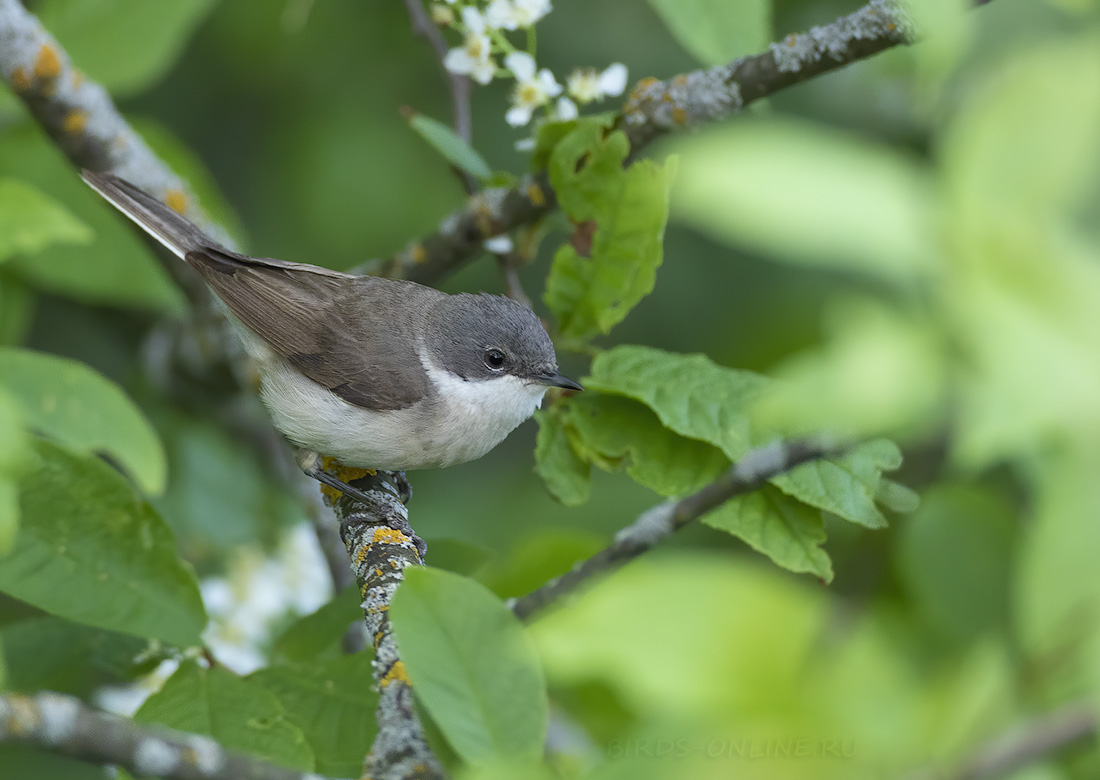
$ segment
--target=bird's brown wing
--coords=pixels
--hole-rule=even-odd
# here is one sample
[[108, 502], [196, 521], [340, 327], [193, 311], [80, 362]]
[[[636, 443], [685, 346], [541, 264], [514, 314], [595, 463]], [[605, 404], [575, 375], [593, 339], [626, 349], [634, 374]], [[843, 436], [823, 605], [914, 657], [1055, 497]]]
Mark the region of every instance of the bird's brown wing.
[[[344, 274], [302, 264], [246, 256], [210, 247], [186, 253], [186, 261], [197, 269], [234, 316], [295, 368], [349, 403], [372, 410], [395, 410], [411, 406], [432, 390], [421, 362], [406, 314], [414, 307], [427, 305], [438, 292], [412, 283]], [[372, 314], [379, 327], [366, 327], [365, 314]]]

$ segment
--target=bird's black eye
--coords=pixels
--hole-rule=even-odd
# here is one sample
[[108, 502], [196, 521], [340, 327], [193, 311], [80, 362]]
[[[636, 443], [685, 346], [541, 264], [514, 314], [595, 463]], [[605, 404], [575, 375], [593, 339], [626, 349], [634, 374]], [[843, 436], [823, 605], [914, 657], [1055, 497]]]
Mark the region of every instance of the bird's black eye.
[[500, 369], [504, 365], [506, 357], [502, 351], [494, 348], [486, 351], [484, 358], [486, 366], [492, 369]]

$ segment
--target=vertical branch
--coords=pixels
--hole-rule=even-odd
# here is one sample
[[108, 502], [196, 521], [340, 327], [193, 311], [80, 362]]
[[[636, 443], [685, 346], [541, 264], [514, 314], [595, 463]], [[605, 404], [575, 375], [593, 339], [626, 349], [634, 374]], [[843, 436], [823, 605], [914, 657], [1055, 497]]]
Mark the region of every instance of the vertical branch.
[[364, 766], [365, 775], [375, 780], [444, 780], [445, 772], [428, 745], [414, 705], [412, 688], [399, 655], [388, 617], [390, 603], [407, 567], [421, 565], [425, 545], [409, 525], [407, 510], [394, 483], [394, 476], [383, 472], [374, 474], [358, 469], [341, 469], [338, 477], [364, 491], [373, 500], [369, 507], [341, 495], [335, 499], [334, 507], [341, 522], [341, 533], [361, 595], [366, 625], [374, 647], [373, 677], [381, 692], [377, 713], [378, 733]]

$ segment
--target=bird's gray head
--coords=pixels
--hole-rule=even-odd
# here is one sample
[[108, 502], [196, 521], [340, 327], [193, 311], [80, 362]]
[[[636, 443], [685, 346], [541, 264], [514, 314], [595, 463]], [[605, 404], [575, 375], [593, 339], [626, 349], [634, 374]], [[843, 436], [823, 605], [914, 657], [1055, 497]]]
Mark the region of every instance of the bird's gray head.
[[579, 384], [559, 374], [553, 344], [538, 318], [529, 308], [509, 298], [495, 295], [462, 293], [445, 297], [428, 313], [425, 344], [433, 364], [467, 381], [485, 381], [510, 375], [528, 384], [581, 389]]

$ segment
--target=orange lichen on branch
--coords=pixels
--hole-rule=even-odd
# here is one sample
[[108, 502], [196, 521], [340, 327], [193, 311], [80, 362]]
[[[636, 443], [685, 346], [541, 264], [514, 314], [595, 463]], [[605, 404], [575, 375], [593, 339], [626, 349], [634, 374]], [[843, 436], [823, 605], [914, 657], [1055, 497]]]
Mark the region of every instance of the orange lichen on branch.
[[34, 76], [39, 79], [52, 79], [57, 77], [61, 71], [61, 62], [56, 51], [47, 44], [43, 44], [40, 48], [33, 67]]
[[542, 207], [546, 202], [545, 194], [542, 189], [537, 183], [531, 182], [526, 189], [527, 196], [531, 203], [537, 207]]
[[13, 71], [11, 77], [11, 83], [14, 88], [19, 91], [24, 91], [30, 88], [32, 84], [32, 80], [23, 67], [16, 67]]
[[407, 685], [411, 683], [402, 660], [396, 660], [379, 682], [379, 687], [384, 688], [394, 681], [399, 681]]
[[410, 541], [408, 536], [398, 530], [385, 527], [378, 527], [374, 529], [372, 540], [372, 544], [377, 543], [382, 543], [399, 544]]
[[85, 128], [87, 121], [87, 116], [85, 112], [78, 110], [72, 110], [63, 118], [62, 127], [65, 133], [75, 135], [81, 133]]

